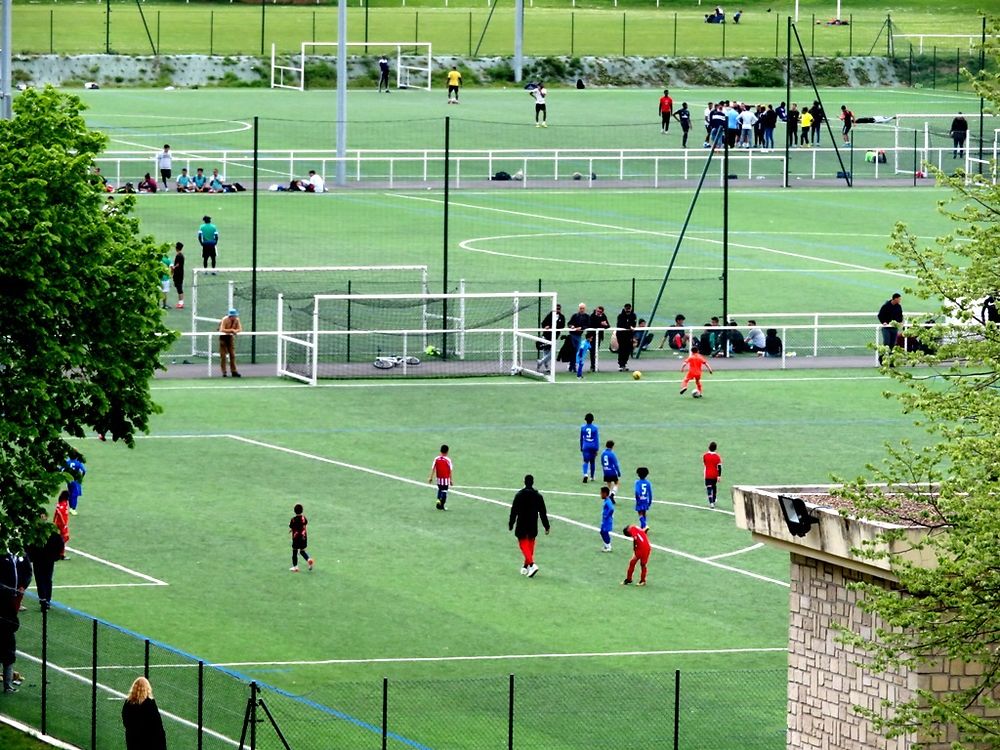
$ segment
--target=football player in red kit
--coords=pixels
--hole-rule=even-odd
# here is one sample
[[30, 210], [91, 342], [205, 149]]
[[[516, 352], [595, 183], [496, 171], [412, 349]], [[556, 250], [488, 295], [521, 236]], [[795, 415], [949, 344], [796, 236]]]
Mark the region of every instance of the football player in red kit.
[[705, 484], [709, 507], [713, 509], [716, 507], [717, 497], [717, 489], [718, 481], [721, 477], [722, 467], [722, 458], [717, 452], [717, 442], [711, 441], [708, 447], [708, 451], [703, 456], [703, 461], [705, 469]]
[[651, 550], [647, 534], [649, 529], [643, 529], [635, 525], [628, 525], [622, 532], [624, 536], [632, 538], [633, 542], [633, 553], [623, 585], [629, 585], [633, 582], [632, 578], [637, 561], [641, 570], [639, 586], [646, 586], [647, 566]]
[[445, 444], [440, 447], [440, 455], [433, 460], [430, 474], [428, 478], [428, 483], [433, 483], [436, 478], [437, 490], [437, 497], [436, 508], [440, 510], [446, 510], [445, 503], [446, 505], [448, 490], [452, 484], [452, 464], [451, 460], [448, 456], [449, 446]]

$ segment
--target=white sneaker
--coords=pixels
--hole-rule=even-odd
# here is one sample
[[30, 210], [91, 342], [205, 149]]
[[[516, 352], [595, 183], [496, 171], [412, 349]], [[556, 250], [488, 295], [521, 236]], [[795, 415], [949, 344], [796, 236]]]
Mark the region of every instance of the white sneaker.
[[602, 551], [606, 553], [608, 553], [612, 552], [612, 546], [609, 544], [605, 544], [603, 547]]
[[530, 579], [532, 577], [538, 572], [539, 568], [536, 564], [531, 564], [527, 569], [526, 574]]
[[294, 566], [289, 569], [291, 573], [292, 572], [297, 573], [299, 572], [299, 568], [296, 566]]
[[523, 576], [527, 575], [528, 571], [528, 567], [527, 565], [523, 565], [520, 572], [522, 576]]

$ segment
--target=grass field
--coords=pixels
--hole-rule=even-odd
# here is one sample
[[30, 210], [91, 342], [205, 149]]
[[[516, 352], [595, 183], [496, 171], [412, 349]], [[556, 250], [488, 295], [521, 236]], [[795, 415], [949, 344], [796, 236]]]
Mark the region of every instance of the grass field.
[[[238, 5], [151, 3], [142, 5], [150, 36], [135, 5], [115, 2], [108, 22], [104, 6], [60, 3], [14, 4], [14, 49], [20, 52], [72, 54], [114, 52], [125, 54], [151, 54], [150, 37], [159, 54], [264, 54], [274, 41], [283, 52], [297, 51], [301, 42], [336, 40], [336, 11], [335, 7], [267, 6], [263, 16], [259, 8]], [[784, 18], [795, 12], [793, 2], [754, 0], [739, 7], [745, 12], [741, 24], [705, 25], [703, 8], [676, 1], [578, 3], [579, 9], [567, 2], [541, 2], [525, 3], [525, 55], [607, 55], [740, 56], [765, 57], [785, 51]], [[369, 9], [353, 2], [349, 12], [349, 41], [420, 41], [433, 43], [435, 54], [512, 55], [513, 10], [509, 4], [498, 8], [488, 26], [489, 2], [411, 0], [403, 3], [377, 2]], [[843, 15], [854, 23], [846, 28], [823, 24], [835, 14], [834, 4], [826, 2], [799, 3], [799, 28], [810, 55], [883, 54], [885, 47], [886, 6], [876, 2], [854, 2], [844, 6]], [[891, 8], [896, 34], [980, 35], [981, 19], [960, 3], [942, 5], [914, 0]], [[953, 56], [956, 48], [968, 51], [968, 39], [941, 38], [926, 42]], [[896, 45], [905, 57], [906, 40], [900, 37]]]
[[[780, 670], [784, 662], [787, 561], [782, 553], [754, 546], [734, 525], [727, 491], [717, 512], [705, 509], [699, 459], [709, 439], [717, 440], [725, 460], [725, 484], [826, 481], [833, 472], [852, 476], [878, 456], [880, 439], [914, 435], [910, 421], [880, 395], [887, 382], [870, 372], [826, 372], [809, 378], [724, 372], [709, 379], [704, 402], [678, 397], [673, 375], [651, 376], [639, 383], [598, 379], [546, 386], [503, 381], [308, 389], [275, 382], [212, 385], [161, 381], [153, 389], [165, 412], [135, 450], [81, 441], [90, 468], [80, 515], [73, 519], [71, 547], [82, 552], [57, 570], [59, 601], [330, 707], [376, 713], [379, 680], [400, 681], [396, 697], [408, 697], [394, 728], [429, 747], [489, 747], [503, 721], [505, 674], [545, 690], [524, 707], [520, 747], [636, 747], [624, 728], [609, 744], [587, 744], [580, 732], [595, 731], [590, 712], [628, 693], [636, 673], [666, 692], [675, 669], [699, 674], [711, 722], [688, 724], [687, 748], [761, 747], [782, 748], [782, 687], [752, 677], [756, 670]], [[629, 552], [621, 537], [610, 555], [602, 555], [596, 527], [600, 506], [593, 487], [580, 484], [576, 432], [584, 410], [596, 413], [604, 439], [613, 439], [629, 476], [636, 464], [650, 465], [657, 501], [650, 517], [655, 550], [648, 589], [628, 590], [619, 586]], [[553, 519], [553, 534], [538, 541], [539, 576], [524, 580], [504, 507], [528, 471], [535, 473]], [[305, 503], [317, 569], [312, 573], [288, 573], [286, 520], [295, 501]], [[446, 514], [433, 510], [433, 490], [423, 483], [430, 460], [442, 441], [451, 443], [457, 482]], [[169, 584], [121, 586], [145, 581], [107, 566], [104, 560]], [[741, 717], [763, 710], [771, 740]], [[711, 687], [736, 680], [741, 698], [737, 704]], [[669, 730], [652, 714], [641, 731], [661, 738]], [[624, 492], [615, 528], [635, 517]], [[575, 706], [574, 712], [552, 711], [551, 704]], [[128, 673], [104, 678], [121, 683]]]
[[[71, 560], [58, 566], [57, 601], [341, 713], [311, 713], [304, 702], [282, 703], [283, 728], [299, 737], [294, 747], [377, 747], [380, 716], [382, 677], [390, 679], [392, 747], [487, 748], [505, 744], [507, 678], [515, 673], [519, 687], [516, 748], [669, 747], [674, 670], [683, 672], [682, 743], [683, 750], [779, 750], [784, 742], [788, 567], [786, 555], [755, 544], [734, 525], [728, 490], [734, 484], [818, 483], [859, 474], [881, 455], [881, 442], [923, 436], [882, 391], [895, 387], [873, 370], [734, 371], [721, 362], [701, 402], [678, 396], [676, 372], [649, 372], [639, 383], [608, 372], [548, 385], [516, 379], [357, 382], [308, 388], [269, 378], [218, 381], [157, 380], [152, 391], [163, 410], [134, 451], [92, 440], [77, 441], [89, 467], [80, 514], [72, 519]], [[647, 309], [691, 195], [688, 189], [657, 190], [453, 190], [450, 276], [483, 285], [554, 288], [569, 308], [579, 299], [617, 311], [638, 276], [637, 307]], [[739, 189], [731, 197], [731, 311], [871, 311], [908, 279], [885, 269], [887, 233], [897, 219], [928, 239], [949, 229], [934, 208], [943, 191], [899, 188]], [[261, 196], [261, 264], [425, 263], [441, 279], [441, 193], [379, 190]], [[155, 150], [166, 136], [178, 151], [237, 145], [228, 126], [252, 113], [288, 117], [289, 103], [309, 127], [285, 119], [284, 147], [310, 147], [330, 96], [281, 92], [98, 92], [87, 94], [92, 124], [112, 128], [116, 144]], [[621, 587], [630, 547], [616, 537], [613, 554], [600, 554], [598, 493], [580, 481], [578, 426], [587, 410], [596, 415], [603, 440], [614, 439], [626, 476], [614, 527], [636, 518], [626, 491], [638, 465], [649, 466], [656, 499], [650, 520], [655, 548], [647, 589]], [[202, 213], [210, 213], [220, 227], [223, 266], [250, 261], [250, 196], [138, 196], [142, 229], [163, 241], [192, 240]], [[418, 148], [442, 117], [440, 95], [381, 99], [361, 91], [350, 98], [360, 139], [381, 136], [402, 147]], [[560, 137], [557, 124], [545, 131], [504, 128], [528, 114], [524, 92], [468, 93], [456, 121], [471, 144]], [[538, 576], [524, 579], [515, 539], [506, 531], [507, 505], [529, 471], [545, 495], [554, 530], [537, 545]], [[568, 113], [592, 117], [602, 144], [622, 137], [621, 123], [651, 128], [651, 93], [620, 91], [559, 104]], [[710, 277], [720, 266], [719, 192], [711, 190], [693, 217], [693, 234], [678, 260], [685, 270]], [[102, 658], [101, 682], [121, 690], [141, 667], [141, 645], [116, 635]], [[296, 501], [305, 504], [316, 571], [289, 574], [287, 522]], [[456, 484], [446, 514], [436, 511], [426, 473], [440, 443], [451, 444]], [[163, 710], [180, 709], [192, 692], [173, 689], [189, 661], [161, 654], [151, 675]], [[719, 510], [706, 509], [700, 458], [710, 440], [717, 441], [726, 466]], [[87, 670], [87, 629], [59, 610], [72, 644], [49, 654], [69, 674]], [[718, 281], [710, 292], [686, 296], [669, 288], [663, 319], [682, 309], [693, 322], [718, 310]], [[59, 721], [74, 738], [85, 724], [89, 696], [62, 687]], [[970, 107], [968, 98], [918, 94], [901, 105], [928, 112]], [[229, 736], [237, 732], [245, 694], [237, 693], [209, 719]], [[38, 668], [24, 660], [29, 682], [4, 708], [32, 718]], [[102, 696], [101, 743], [114, 742], [117, 697]], [[887, 92], [850, 92], [870, 107], [884, 108]], [[38, 616], [29, 611], [20, 637], [37, 631]], [[183, 329], [186, 314], [170, 310], [167, 319]], [[706, 100], [711, 92], [691, 90], [679, 96]], [[416, 125], [406, 128], [399, 109], [406, 106]], [[174, 738], [189, 731], [168, 720]], [[202, 128], [213, 117], [227, 127]]]
[[[449, 217], [449, 280], [465, 279], [470, 291], [556, 290], [568, 306], [580, 299], [616, 310], [635, 291], [640, 316], [649, 308], [691, 203], [692, 186], [660, 190], [574, 189], [571, 182], [559, 190], [452, 190]], [[948, 224], [935, 210], [941, 191], [903, 187], [815, 189], [804, 176], [792, 189], [764, 188], [737, 179], [730, 189], [730, 312], [858, 312], [871, 309], [906, 280], [884, 268], [886, 242], [895, 220], [903, 220], [919, 235], [930, 238], [948, 230]], [[438, 93], [409, 92], [394, 98], [359, 91], [349, 95], [349, 140], [359, 148], [441, 148], [444, 110], [451, 116], [452, 148], [593, 148], [679, 146], [680, 134], [661, 135], [650, 114], [656, 95], [645, 91], [585, 91], [552, 96], [550, 128], [542, 130], [530, 126], [530, 101], [523, 91], [466, 91], [460, 107], [444, 107]], [[269, 265], [428, 264], [434, 290], [442, 277], [442, 190], [340, 190], [321, 196], [266, 193], [259, 196], [258, 264]], [[330, 104], [330, 94], [282, 92], [99, 92], [88, 93], [88, 121], [111, 134], [112, 148], [145, 149], [150, 157], [167, 141], [179, 159], [212, 148], [247, 148], [252, 111], [260, 113], [261, 147], [310, 148], [327, 145], [332, 123], [321, 120]], [[247, 193], [217, 196], [157, 195], [136, 197], [143, 229], [164, 242], [186, 241], [190, 263], [198, 263], [190, 249], [202, 215], [210, 214], [222, 231], [221, 265], [244, 266], [251, 264], [252, 198]], [[696, 279], [698, 284], [670, 287], [656, 323], [668, 323], [679, 310], [698, 322], [720, 312], [722, 196], [715, 180], [694, 209], [674, 277]], [[845, 100], [857, 112], [974, 110], [975, 102], [965, 95], [950, 93], [823, 90], [826, 103]], [[721, 94], [711, 90], [676, 90], [676, 98], [698, 103]], [[890, 131], [868, 130], [854, 136], [891, 144]], [[807, 170], [810, 154], [795, 153], [791, 171]], [[186, 329], [188, 312], [170, 311], [170, 319]], [[753, 92], [766, 101], [778, 100], [782, 91]], [[705, 152], [698, 150], [692, 168], [696, 175]], [[290, 101], [302, 119], [287, 119]], [[302, 159], [295, 167], [302, 173], [312, 165]]]

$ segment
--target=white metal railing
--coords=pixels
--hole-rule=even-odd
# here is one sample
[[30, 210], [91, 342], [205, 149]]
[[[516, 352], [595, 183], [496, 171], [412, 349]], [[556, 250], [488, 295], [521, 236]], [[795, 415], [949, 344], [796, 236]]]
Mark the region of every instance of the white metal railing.
[[[917, 50], [918, 54], [923, 54], [924, 50], [924, 43], [926, 39], [958, 40], [967, 39], [969, 51], [975, 49], [980, 45], [982, 38], [982, 34], [893, 34], [892, 37], [894, 41], [898, 39], [901, 40], [917, 39]], [[993, 38], [993, 35], [987, 35], [988, 39]]]
[[[782, 341], [780, 356], [766, 358], [780, 360], [781, 369], [792, 367], [800, 360], [829, 358], [834, 366], [866, 364], [877, 366], [882, 327], [877, 321], [833, 324], [816, 322], [824, 317], [847, 317], [864, 315], [872, 319], [873, 313], [763, 313], [740, 318], [758, 320], [785, 317], [781, 323], [774, 322], [758, 325], [762, 329], [773, 328]], [[440, 334], [449, 331], [415, 328], [410, 330], [360, 331], [302, 329], [298, 330], [243, 332], [237, 336], [239, 359], [245, 362], [248, 355], [246, 341], [256, 336], [257, 340], [273, 340], [259, 361], [276, 367], [275, 374], [279, 376], [281, 358], [277, 353], [282, 341], [292, 341], [306, 348], [314, 347], [318, 336], [351, 336], [386, 333], [423, 340], [429, 333]], [[746, 337], [748, 326], [684, 327], [688, 339], [684, 349], [679, 351], [666, 344], [666, 333], [677, 328], [671, 325], [645, 327], [633, 330], [633, 340], [642, 339], [642, 352], [633, 364], [633, 370], [641, 367], [643, 361], [663, 364], [665, 359], [677, 364], [677, 358], [686, 354], [698, 344], [701, 334], [708, 330], [719, 333], [738, 331]], [[182, 339], [204, 339], [204, 345], [198, 345], [198, 350], [207, 353], [204, 364], [206, 376], [213, 377], [218, 356], [216, 339], [220, 334], [216, 331], [180, 333]], [[527, 345], [548, 341], [552, 333], [541, 328], [518, 326], [514, 336]], [[607, 350], [614, 327], [603, 330], [604, 338], [594, 348], [597, 365], [606, 358], [613, 362], [617, 355]], [[752, 358], [753, 353], [736, 353], [724, 348], [714, 356], [726, 359]], [[551, 353], [552, 369], [567, 332], [562, 330]], [[551, 381], [551, 377], [534, 372], [528, 363], [529, 354], [519, 353], [526, 374], [538, 374]], [[797, 324], [785, 322], [795, 316], [811, 317], [812, 322]], [[920, 323], [921, 314], [910, 314], [906, 326]], [[162, 354], [164, 360], [179, 357], [179, 351]], [[510, 335], [512, 328], [496, 329], [497, 334]], [[181, 343], [185, 356], [191, 348], [185, 343]], [[413, 350], [419, 355], [422, 350], [422, 344]], [[474, 333], [489, 333], [495, 331], [483, 329]], [[461, 329], [448, 329], [457, 336]], [[302, 380], [315, 382], [314, 376]], [[505, 352], [512, 346], [504, 343]]]
[[[521, 187], [579, 182], [595, 188], [609, 183], [636, 182], [652, 187], [679, 180], [692, 180], [700, 176], [706, 152], [700, 149], [571, 149], [529, 150], [523, 149], [451, 150], [453, 185], [491, 181], [498, 171], [507, 171]], [[387, 150], [363, 149], [349, 150], [343, 160], [351, 183], [375, 182], [393, 187], [441, 182], [442, 149]], [[263, 186], [283, 186], [314, 168], [332, 188], [331, 180], [340, 161], [333, 150], [267, 150], [258, 152], [258, 164]], [[225, 183], [251, 179], [254, 158], [251, 150], [229, 149], [174, 152], [175, 171], [185, 167], [191, 175], [200, 166], [207, 171], [217, 167]], [[850, 148], [839, 147], [846, 167], [857, 175], [860, 169], [871, 170], [862, 176], [873, 179], [899, 179], [894, 165], [914, 156], [913, 146], [877, 147], [854, 149], [852, 166]], [[785, 166], [784, 150], [737, 149], [730, 152], [730, 172], [748, 180], [782, 177]], [[136, 180], [154, 167], [151, 151], [107, 151], [96, 160], [113, 186]], [[794, 176], [809, 179], [828, 179], [835, 176], [832, 146], [804, 149], [794, 148]], [[951, 146], [922, 146], [917, 149], [917, 170], [927, 161], [944, 170], [952, 168]], [[866, 163], [863, 156], [869, 149], [886, 153], [887, 163]], [[712, 171], [721, 185], [723, 177], [722, 158]]]

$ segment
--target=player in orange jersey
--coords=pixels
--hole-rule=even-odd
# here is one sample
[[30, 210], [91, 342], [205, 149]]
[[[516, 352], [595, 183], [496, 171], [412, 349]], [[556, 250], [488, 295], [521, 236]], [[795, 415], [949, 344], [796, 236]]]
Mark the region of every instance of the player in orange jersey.
[[691, 353], [683, 362], [681, 366], [681, 372], [688, 370], [685, 374], [681, 385], [680, 394], [684, 394], [688, 387], [689, 381], [694, 380], [696, 389], [692, 396], [699, 399], [703, 396], [701, 378], [703, 368], [707, 368], [709, 373], [714, 372], [708, 362], [699, 352], [696, 347]]

